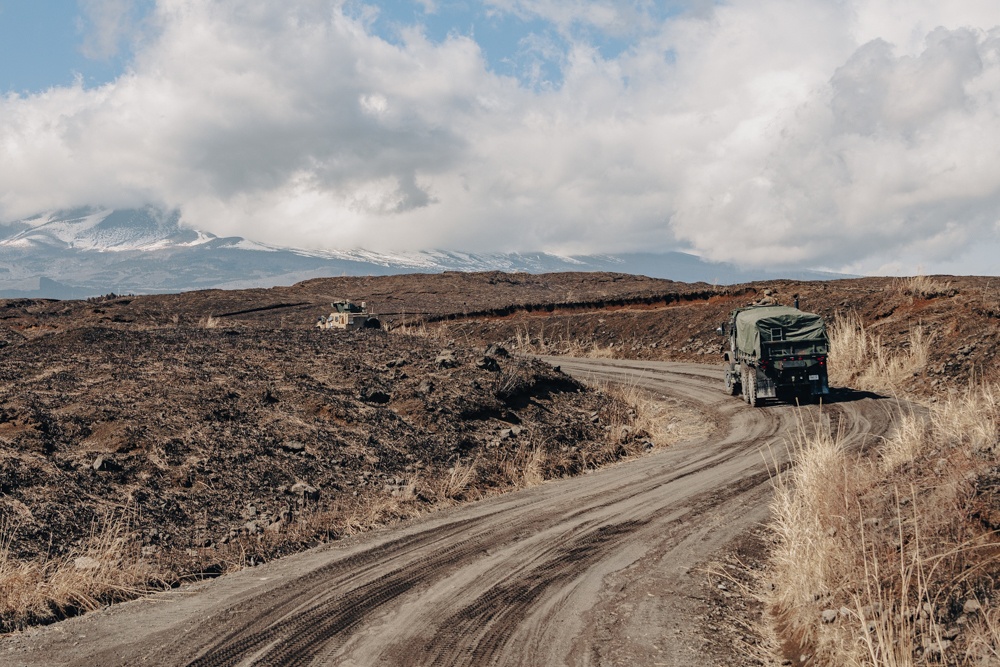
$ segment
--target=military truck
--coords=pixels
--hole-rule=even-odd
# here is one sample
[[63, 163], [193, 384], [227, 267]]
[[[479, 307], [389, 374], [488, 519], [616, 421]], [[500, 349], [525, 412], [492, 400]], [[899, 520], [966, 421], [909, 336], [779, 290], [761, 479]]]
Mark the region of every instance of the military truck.
[[827, 374], [827, 358], [829, 342], [824, 321], [820, 316], [790, 307], [777, 305], [747, 307], [735, 310], [718, 331], [728, 337], [728, 349], [723, 345], [725, 391], [730, 395], [741, 395], [748, 404], [757, 407], [764, 398], [807, 401], [829, 394]]

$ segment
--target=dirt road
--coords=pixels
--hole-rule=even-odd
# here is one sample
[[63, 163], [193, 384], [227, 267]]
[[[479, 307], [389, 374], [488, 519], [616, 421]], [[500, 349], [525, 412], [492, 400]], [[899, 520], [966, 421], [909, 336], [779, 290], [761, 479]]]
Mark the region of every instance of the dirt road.
[[[801, 420], [815, 423], [821, 409], [778, 404], [752, 409], [722, 392], [718, 368], [688, 364], [552, 358], [571, 375], [630, 381], [697, 406], [714, 425], [710, 435], [621, 465], [433, 515], [398, 528], [354, 538], [222, 578], [123, 605], [0, 641], [0, 664], [7, 665], [443, 665], [690, 665], [738, 664], [711, 642], [703, 622], [705, 574], [699, 567], [766, 516], [770, 466], [784, 462], [787, 437]], [[845, 393], [822, 411], [859, 446], [888, 430], [893, 412], [889, 402]]]

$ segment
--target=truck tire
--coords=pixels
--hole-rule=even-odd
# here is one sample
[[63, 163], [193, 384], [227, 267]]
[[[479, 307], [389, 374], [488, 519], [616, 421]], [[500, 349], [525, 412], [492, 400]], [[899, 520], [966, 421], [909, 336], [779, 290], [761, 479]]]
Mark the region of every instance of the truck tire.
[[743, 365], [741, 376], [741, 396], [745, 402], [749, 404], [749, 397], [748, 393], [749, 387], [749, 374], [747, 368]]
[[724, 366], [725, 379], [724, 380], [726, 393], [731, 396], [734, 396], [740, 393], [741, 389], [741, 382], [737, 379], [734, 367], [734, 365], [730, 363], [726, 363]]
[[747, 403], [752, 407], [757, 407], [759, 404], [757, 393], [757, 385], [756, 370], [748, 374], [749, 383], [747, 390]]

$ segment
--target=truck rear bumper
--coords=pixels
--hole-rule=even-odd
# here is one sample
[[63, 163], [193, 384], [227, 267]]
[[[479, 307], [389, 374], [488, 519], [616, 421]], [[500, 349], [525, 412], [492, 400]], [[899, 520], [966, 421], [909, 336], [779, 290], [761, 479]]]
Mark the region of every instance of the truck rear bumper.
[[782, 396], [807, 393], [812, 396], [822, 396], [830, 394], [826, 372], [810, 372], [806, 371], [788, 375], [782, 374], [776, 378], [770, 377], [763, 372], [758, 373], [757, 384], [758, 396], [762, 398], [774, 398]]

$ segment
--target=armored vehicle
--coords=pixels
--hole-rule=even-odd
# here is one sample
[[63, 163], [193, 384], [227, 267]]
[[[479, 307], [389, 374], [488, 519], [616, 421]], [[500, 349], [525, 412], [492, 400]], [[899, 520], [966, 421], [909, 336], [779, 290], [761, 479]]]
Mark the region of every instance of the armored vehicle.
[[319, 318], [316, 324], [317, 328], [326, 329], [337, 328], [341, 329], [380, 328], [381, 324], [377, 318], [368, 312], [367, 305], [363, 300], [359, 305], [345, 299], [331, 303], [333, 310], [329, 316]]
[[766, 305], [733, 310], [728, 321], [719, 328], [719, 332], [728, 337], [728, 348], [723, 347], [725, 390], [731, 395], [740, 395], [752, 406], [757, 406], [764, 398], [776, 398], [784, 400], [811, 400], [829, 393], [826, 367], [829, 342], [824, 321], [820, 316], [786, 306]]

